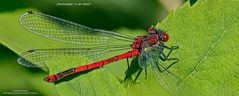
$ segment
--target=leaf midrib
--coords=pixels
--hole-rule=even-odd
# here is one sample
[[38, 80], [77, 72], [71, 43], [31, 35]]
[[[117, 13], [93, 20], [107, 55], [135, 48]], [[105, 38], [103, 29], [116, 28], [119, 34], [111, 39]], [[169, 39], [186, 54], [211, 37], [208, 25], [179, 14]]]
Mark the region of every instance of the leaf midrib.
[[234, 23], [238, 21], [238, 18], [235, 18], [235, 20], [232, 20], [235, 22], [230, 23], [219, 37], [208, 50], [207, 52], [200, 61], [201, 62], [197, 63], [193, 70], [187, 75], [186, 76], [186, 77], [182, 79], [182, 81], [177, 85], [179, 86], [189, 78], [198, 68], [201, 64], [208, 56], [216, 45], [221, 39], [225, 34], [231, 26], [231, 25], [236, 24]]

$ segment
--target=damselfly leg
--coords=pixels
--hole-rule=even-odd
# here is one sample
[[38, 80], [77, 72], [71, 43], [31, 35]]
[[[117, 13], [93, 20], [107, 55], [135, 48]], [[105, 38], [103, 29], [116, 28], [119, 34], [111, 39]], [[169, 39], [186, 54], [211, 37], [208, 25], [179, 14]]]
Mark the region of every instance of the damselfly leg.
[[169, 57], [172, 51], [177, 49], [180, 47], [176, 46], [173, 46], [169, 47], [165, 45], [161, 44], [158, 46], [164, 47], [162, 48], [167, 49], [170, 51], [166, 54], [163, 52], [161, 52], [160, 60], [161, 59], [163, 61], [167, 61], [165, 60], [171, 61], [175, 61], [173, 63], [166, 67], [166, 69], [170, 68], [172, 66], [180, 60], [177, 58], [171, 58]]

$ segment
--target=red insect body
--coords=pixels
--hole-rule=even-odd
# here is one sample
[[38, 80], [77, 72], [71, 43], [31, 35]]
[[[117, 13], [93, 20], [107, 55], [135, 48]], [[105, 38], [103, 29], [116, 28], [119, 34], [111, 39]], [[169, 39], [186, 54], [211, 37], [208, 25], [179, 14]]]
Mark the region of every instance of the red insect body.
[[119, 55], [116, 56], [108, 59], [104, 60], [98, 62], [83, 66], [78, 66], [80, 67], [75, 68], [75, 72], [79, 72], [92, 69], [97, 68], [97, 67], [105, 65], [119, 60], [127, 58], [131, 58], [139, 55], [138, 50], [134, 49], [135, 50], [132, 50], [123, 54]]
[[48, 82], [54, 82], [61, 79], [62, 78], [71, 74], [72, 74], [88, 70], [100, 67], [101, 66], [114, 62], [118, 61], [119, 60], [127, 58], [131, 58], [139, 55], [139, 53], [137, 49], [134, 49], [130, 51], [120, 55], [118, 55], [114, 57], [104, 60], [94, 63], [82, 66], [81, 66], [74, 68], [69, 69], [63, 72], [58, 73], [50, 76], [45, 77], [44, 80]]
[[101, 66], [114, 62], [125, 58], [131, 58], [139, 55], [139, 52], [142, 48], [142, 43], [145, 42], [153, 44], [156, 44], [158, 41], [160, 37], [162, 41], [165, 42], [168, 40], [168, 36], [167, 33], [162, 33], [161, 31], [161, 35], [155, 31], [158, 31], [153, 28], [149, 29], [148, 29], [150, 35], [146, 36], [138, 36], [135, 40], [131, 45], [131, 46], [133, 50], [130, 51], [120, 55], [118, 55], [114, 57], [104, 60], [90, 64], [82, 66], [80, 66], [76, 68], [72, 68], [67, 70], [63, 72], [58, 73], [50, 76], [45, 77], [44, 80], [48, 82], [54, 82], [61, 79], [62, 78], [71, 74], [88, 70], [100, 67]]
[[154, 33], [155, 34], [151, 34], [151, 36], [148, 40], [147, 38], [147, 42], [149, 42], [155, 44], [159, 39], [159, 35]]
[[44, 80], [48, 82], [54, 82], [61, 79], [62, 78], [71, 74], [72, 74], [88, 70], [100, 67], [101, 66], [114, 62], [125, 58], [131, 58], [139, 55], [139, 51], [142, 49], [142, 43], [145, 42], [153, 44], [156, 44], [158, 41], [160, 37], [162, 41], [165, 42], [168, 40], [168, 36], [167, 33], [161, 33], [161, 35], [157, 33], [155, 29], [153, 28], [149, 28], [148, 30], [150, 35], [146, 36], [138, 36], [135, 40], [131, 45], [131, 46], [133, 50], [130, 51], [120, 55], [118, 55], [114, 57], [104, 60], [90, 64], [69, 69], [63, 72], [58, 73], [50, 76], [45, 77]]
[[135, 40], [131, 45], [131, 46], [133, 50], [130, 51], [120, 55], [118, 55], [114, 57], [100, 61], [90, 64], [69, 69], [63, 72], [58, 73], [50, 76], [45, 77], [44, 80], [48, 82], [54, 82], [63, 78], [64, 77], [69, 75], [72, 74], [88, 70], [100, 67], [101, 66], [114, 62], [125, 58], [131, 58], [139, 55], [141, 53], [139, 53], [142, 48], [142, 44], [143, 42], [147, 42], [149, 44], [155, 44], [160, 40], [164, 42], [166, 42], [168, 39], [169, 38], [167, 33], [155, 30], [154, 28], [149, 28], [148, 31], [149, 35], [147, 36], [138, 36]]
[[135, 40], [131, 45], [132, 49], [141, 49], [141, 42], [143, 41], [141, 36], [137, 36], [139, 37], [135, 38]]

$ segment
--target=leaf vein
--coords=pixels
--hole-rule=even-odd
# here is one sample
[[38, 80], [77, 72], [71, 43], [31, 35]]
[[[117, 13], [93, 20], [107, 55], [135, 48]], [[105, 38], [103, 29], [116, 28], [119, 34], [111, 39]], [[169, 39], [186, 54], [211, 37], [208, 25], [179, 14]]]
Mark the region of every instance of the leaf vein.
[[219, 37], [213, 44], [210, 48], [202, 59], [201, 59], [199, 63], [197, 63], [197, 64], [191, 72], [184, 78], [183, 79], [179, 84], [180, 85], [181, 84], [189, 78], [198, 68], [201, 64], [208, 56], [217, 43], [218, 43], [228, 30], [229, 28], [232, 24], [231, 22]]

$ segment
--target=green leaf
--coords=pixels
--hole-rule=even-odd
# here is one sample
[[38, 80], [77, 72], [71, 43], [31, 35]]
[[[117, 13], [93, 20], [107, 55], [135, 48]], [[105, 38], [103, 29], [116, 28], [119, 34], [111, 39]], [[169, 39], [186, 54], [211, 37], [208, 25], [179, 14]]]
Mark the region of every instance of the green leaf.
[[238, 51], [239, 41], [238, 37], [239, 35], [239, 23], [238, 19], [239, 1], [221, 0], [216, 1], [214, 0], [207, 0], [203, 1], [199, 0], [193, 7], [189, 7], [189, 3], [185, 3], [182, 7], [178, 8], [175, 12], [173, 12], [160, 24], [157, 26], [163, 29], [168, 30], [168, 32], [172, 38], [168, 44], [171, 45], [179, 45], [180, 48], [171, 56], [180, 58], [179, 63], [174, 66], [175, 70], [172, 69], [173, 72], [182, 78], [182, 82], [186, 82], [194, 88], [198, 89], [203, 96], [208, 95], [212, 95], [235, 96], [239, 95], [239, 91], [238, 83], [239, 79], [238, 75], [239, 65], [239, 49]]
[[[131, 62], [130, 69], [126, 75], [125, 80], [123, 74], [127, 68], [125, 62], [121, 61], [108, 65], [103, 68], [99, 68], [85, 73], [82, 73], [77, 76], [66, 78], [65, 82], [56, 83], [55, 85], [60, 95], [126, 95], [135, 96], [142, 95], [155, 96], [162, 95], [184, 95], [184, 93], [188, 93], [191, 89], [184, 88], [184, 84], [188, 84], [190, 88], [195, 89], [197, 94], [204, 96], [213, 95], [227, 95], [234, 96], [239, 95], [238, 79], [239, 73], [238, 54], [239, 38], [238, 40], [239, 32], [238, 34], [239, 23], [238, 19], [239, 1], [219, 0], [218, 1], [212, 0], [207, 0], [203, 1], [199, 1], [192, 6], [187, 1], [183, 6], [172, 12], [169, 15], [164, 21], [156, 26], [156, 27], [167, 31], [170, 37], [170, 39], [167, 45], [178, 45], [179, 49], [173, 52], [169, 57], [175, 57], [181, 60], [168, 70], [180, 77], [182, 81], [177, 88], [182, 88], [179, 94], [176, 92], [170, 92], [158, 83], [154, 78], [152, 69], [148, 69], [147, 76], [147, 80], [143, 70], [137, 78], [137, 73], [140, 72], [140, 67], [136, 64], [137, 60], [136, 59]], [[4, 13], [0, 14], [1, 23], [0, 24], [0, 42], [2, 43], [19, 54], [27, 50], [35, 48], [47, 48], [70, 47], [80, 47], [77, 45], [67, 44], [47, 39], [33, 34], [21, 28], [17, 21], [19, 15], [28, 9], [20, 10], [10, 13]], [[61, 59], [53, 60], [48, 61], [49, 69], [51, 74], [62, 71], [68, 68], [85, 64], [90, 61], [82, 57], [65, 57]], [[117, 31], [134, 36], [139, 35], [136, 33], [131, 33], [138, 30], [124, 30], [126, 29]], [[165, 64], [169, 64], [171, 62], [162, 62]], [[12, 18], [10, 23], [8, 18]], [[118, 54], [119, 53], [115, 53], [111, 56]], [[12, 25], [12, 28], [7, 27]]]

